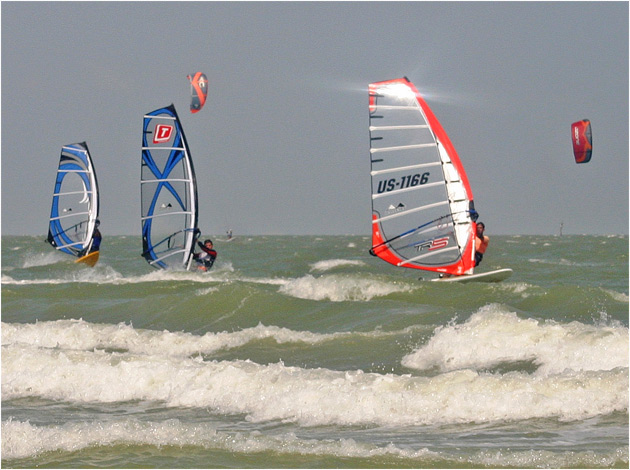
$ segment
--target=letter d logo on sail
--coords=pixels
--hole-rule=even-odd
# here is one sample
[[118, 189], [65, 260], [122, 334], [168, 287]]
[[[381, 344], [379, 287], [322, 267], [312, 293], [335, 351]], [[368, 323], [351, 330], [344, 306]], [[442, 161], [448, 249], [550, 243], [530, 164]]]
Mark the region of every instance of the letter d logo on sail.
[[169, 141], [171, 137], [173, 129], [173, 126], [169, 125], [158, 124], [155, 129], [153, 141], [154, 144], [163, 143]]

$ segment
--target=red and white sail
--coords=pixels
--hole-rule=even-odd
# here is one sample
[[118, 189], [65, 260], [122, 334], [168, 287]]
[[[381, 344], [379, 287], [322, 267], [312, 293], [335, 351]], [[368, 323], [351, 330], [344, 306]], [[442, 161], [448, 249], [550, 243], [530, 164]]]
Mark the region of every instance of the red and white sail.
[[476, 212], [474, 208], [472, 191], [462, 164], [445, 131], [414, 85], [406, 78], [369, 84], [370, 147], [372, 190], [372, 254], [396, 266], [419, 269], [454, 275], [472, 274], [474, 266]]

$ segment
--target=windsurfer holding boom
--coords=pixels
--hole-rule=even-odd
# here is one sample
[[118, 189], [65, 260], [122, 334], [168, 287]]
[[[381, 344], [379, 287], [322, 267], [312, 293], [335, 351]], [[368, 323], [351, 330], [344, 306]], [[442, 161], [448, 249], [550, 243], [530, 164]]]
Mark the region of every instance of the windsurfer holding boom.
[[[202, 243], [197, 241], [197, 244], [202, 251], [198, 253], [193, 253], [193, 258], [198, 264], [199, 269], [203, 271], [208, 271], [212, 267], [217, 256], [217, 251], [213, 249], [213, 243], [211, 239], [207, 239]], [[200, 231], [196, 228], [195, 233], [196, 237], [199, 237]]]

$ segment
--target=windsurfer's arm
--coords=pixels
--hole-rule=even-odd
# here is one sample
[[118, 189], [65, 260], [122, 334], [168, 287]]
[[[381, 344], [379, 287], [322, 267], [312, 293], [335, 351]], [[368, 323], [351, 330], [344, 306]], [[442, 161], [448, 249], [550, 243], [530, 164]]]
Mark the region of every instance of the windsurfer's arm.
[[475, 242], [475, 248], [477, 252], [484, 253], [489, 243], [489, 237], [484, 235], [483, 238], [476, 237]]

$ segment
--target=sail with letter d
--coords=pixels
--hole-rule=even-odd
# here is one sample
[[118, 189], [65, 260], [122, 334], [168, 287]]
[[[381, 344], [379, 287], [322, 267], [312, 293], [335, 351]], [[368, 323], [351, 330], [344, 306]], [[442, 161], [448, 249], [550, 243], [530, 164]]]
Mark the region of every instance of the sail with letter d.
[[369, 88], [369, 119], [372, 195], [372, 247], [370, 253], [396, 266], [425, 270], [454, 275], [472, 274], [474, 267], [475, 222], [477, 215], [469, 182], [460, 160], [445, 131], [414, 85], [406, 78], [370, 83]]
[[86, 142], [63, 145], [61, 152], [53, 194], [47, 241], [58, 250], [79, 258], [90, 250], [92, 238], [99, 212], [99, 200], [98, 185], [91, 157]]
[[142, 255], [152, 267], [165, 269], [189, 269], [192, 261], [192, 255], [196, 238], [195, 232], [198, 215], [196, 180], [192, 160], [181, 124], [174, 106], [172, 105], [151, 112], [144, 116], [142, 142], [141, 185], [141, 214], [143, 249]]

